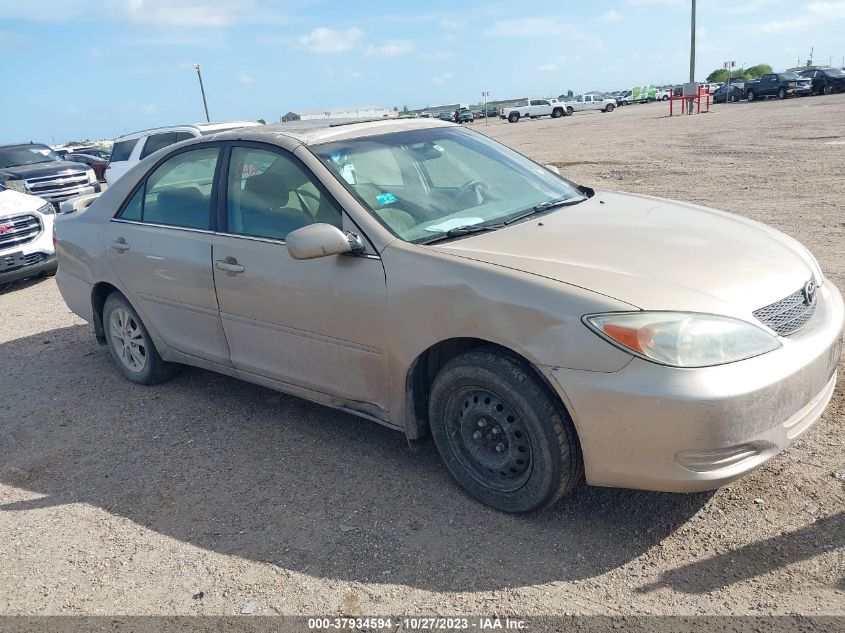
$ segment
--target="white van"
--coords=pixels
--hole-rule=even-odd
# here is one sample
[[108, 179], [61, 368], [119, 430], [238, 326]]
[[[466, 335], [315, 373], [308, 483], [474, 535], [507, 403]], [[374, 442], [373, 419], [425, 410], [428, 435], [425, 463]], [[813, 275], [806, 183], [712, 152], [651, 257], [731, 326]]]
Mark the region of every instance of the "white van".
[[157, 128], [134, 133], [117, 138], [114, 142], [108, 166], [105, 171], [106, 182], [110, 185], [137, 163], [156, 151], [173, 144], [182, 141], [242, 127], [258, 126], [262, 124], [254, 121], [230, 121], [232, 122], [191, 124]]

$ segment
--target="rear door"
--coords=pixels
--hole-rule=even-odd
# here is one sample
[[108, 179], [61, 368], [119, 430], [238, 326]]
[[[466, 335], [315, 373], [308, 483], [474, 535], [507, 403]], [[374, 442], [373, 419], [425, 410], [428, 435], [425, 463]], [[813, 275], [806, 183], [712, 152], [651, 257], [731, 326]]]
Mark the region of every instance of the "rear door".
[[229, 354], [218, 312], [211, 261], [215, 193], [215, 176], [219, 163], [220, 143], [179, 150], [159, 162], [139, 185], [106, 227], [104, 239], [110, 262], [130, 299], [146, 323], [171, 347], [181, 352], [218, 363], [229, 364]]
[[[387, 385], [383, 349], [385, 325], [386, 283], [382, 261], [373, 250], [366, 256], [333, 256], [304, 261], [292, 259], [284, 242], [290, 231], [317, 222], [332, 224], [344, 230], [357, 231], [337, 203], [293, 154], [274, 146], [257, 143], [233, 144], [220, 180], [225, 184], [220, 201], [220, 231], [215, 235], [213, 248], [214, 274], [221, 319], [231, 353], [232, 364], [238, 369], [311, 391], [339, 397], [348, 407], [350, 400], [385, 409]], [[372, 411], [372, 407], [362, 406], [361, 411]]]

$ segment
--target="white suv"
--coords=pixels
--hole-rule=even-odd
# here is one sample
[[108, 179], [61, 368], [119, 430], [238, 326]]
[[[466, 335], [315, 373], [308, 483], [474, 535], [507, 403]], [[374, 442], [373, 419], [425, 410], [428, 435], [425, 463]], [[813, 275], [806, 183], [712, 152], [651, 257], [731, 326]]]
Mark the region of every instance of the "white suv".
[[151, 154], [158, 150], [178, 142], [207, 135], [243, 127], [257, 126], [262, 124], [254, 121], [233, 121], [220, 123], [203, 123], [157, 128], [134, 133], [117, 138], [114, 142], [109, 163], [105, 171], [105, 178], [108, 184], [112, 184], [132, 167]]
[[40, 275], [53, 275], [58, 267], [52, 237], [55, 208], [52, 204], [39, 197], [8, 189], [0, 184], [0, 288], [13, 281]]

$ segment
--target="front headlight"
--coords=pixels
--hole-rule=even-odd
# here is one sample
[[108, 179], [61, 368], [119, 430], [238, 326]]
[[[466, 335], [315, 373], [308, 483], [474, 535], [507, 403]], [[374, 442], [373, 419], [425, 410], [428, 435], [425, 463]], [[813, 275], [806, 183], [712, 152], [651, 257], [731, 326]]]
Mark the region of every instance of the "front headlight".
[[584, 317], [584, 323], [607, 341], [646, 360], [668, 366], [690, 368], [714, 366], [746, 359], [769, 352], [781, 347], [779, 340], [761, 328], [747, 322], [728, 317], [705, 314], [678, 312], [632, 312], [589, 315]]
[[25, 180], [6, 180], [3, 184], [9, 189], [23, 193], [28, 193]]
[[55, 208], [52, 203], [47, 203], [38, 209], [37, 212], [46, 215], [51, 215], [56, 213]]
[[97, 178], [94, 171], [91, 169], [87, 169], [86, 172], [89, 184], [93, 184], [98, 182]]

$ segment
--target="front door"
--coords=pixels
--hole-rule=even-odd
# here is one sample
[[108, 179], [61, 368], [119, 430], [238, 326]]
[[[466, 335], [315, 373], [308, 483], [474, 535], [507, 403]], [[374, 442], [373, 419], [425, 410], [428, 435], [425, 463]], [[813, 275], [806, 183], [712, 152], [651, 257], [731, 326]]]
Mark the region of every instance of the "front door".
[[386, 296], [385, 275], [381, 260], [373, 253], [363, 257], [333, 256], [305, 261], [294, 260], [288, 253], [284, 240], [289, 232], [315, 222], [329, 223], [344, 229], [353, 229], [336, 203], [316, 181], [304, 165], [289, 152], [259, 144], [234, 146], [220, 182], [225, 182], [223, 228], [213, 239], [214, 276], [221, 317], [234, 366], [241, 370], [349, 401], [364, 402], [385, 410], [386, 381], [383, 341]]
[[229, 354], [218, 313], [211, 262], [212, 237], [211, 224], [215, 174], [221, 146], [206, 147], [178, 152], [163, 162], [146, 178], [105, 229], [104, 242], [112, 266], [130, 300], [145, 321], [170, 347], [187, 354], [225, 364], [229, 364]]

